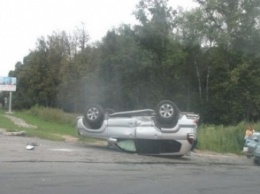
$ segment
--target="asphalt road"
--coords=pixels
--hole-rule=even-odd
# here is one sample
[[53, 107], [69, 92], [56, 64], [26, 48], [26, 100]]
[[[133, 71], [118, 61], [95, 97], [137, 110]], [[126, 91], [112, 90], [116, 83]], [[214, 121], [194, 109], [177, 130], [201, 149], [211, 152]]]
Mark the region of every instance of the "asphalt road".
[[[191, 156], [185, 156], [179, 159], [171, 157], [159, 157], [145, 156], [124, 153], [111, 149], [107, 148], [105, 144], [101, 144], [95, 145], [91, 144], [55, 142], [31, 138], [7, 136], [0, 135], [0, 194], [104, 194], [139, 194], [144, 193], [155, 194], [174, 194], [195, 194], [199, 193], [212, 194], [226, 193], [231, 194], [242, 194], [259, 193], [260, 187], [259, 180], [260, 166], [255, 166], [252, 161], [242, 156], [228, 155], [219, 155], [206, 152], [198, 152]], [[36, 143], [37, 145], [34, 150], [26, 150], [25, 148], [27, 143]]]

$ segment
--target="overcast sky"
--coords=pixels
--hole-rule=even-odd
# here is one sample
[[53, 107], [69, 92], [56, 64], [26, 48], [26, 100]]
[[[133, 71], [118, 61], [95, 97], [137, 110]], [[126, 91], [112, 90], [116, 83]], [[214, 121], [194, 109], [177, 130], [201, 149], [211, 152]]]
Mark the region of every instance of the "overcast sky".
[[[34, 50], [37, 39], [42, 36], [50, 35], [55, 31], [60, 31], [64, 30], [69, 33], [77, 27], [80, 27], [82, 22], [85, 24], [86, 30], [89, 35], [92, 42], [99, 40], [104, 37], [107, 31], [113, 27], [117, 27], [121, 24], [135, 24], [135, 18], [132, 14], [139, 0], [0, 0], [0, 76], [8, 76], [8, 72], [13, 69], [17, 61], [23, 61], [23, 57], [29, 54], [30, 50]], [[180, 6], [186, 9], [192, 8], [195, 4], [192, 0], [169, 0], [169, 5], [174, 8]]]

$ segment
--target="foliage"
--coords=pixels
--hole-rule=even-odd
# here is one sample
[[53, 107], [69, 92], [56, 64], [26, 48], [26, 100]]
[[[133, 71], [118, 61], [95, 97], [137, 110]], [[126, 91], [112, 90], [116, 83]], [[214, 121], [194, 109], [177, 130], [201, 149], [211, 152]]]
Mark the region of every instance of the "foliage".
[[46, 107], [40, 107], [36, 105], [37, 106], [35, 106], [28, 110], [24, 111], [27, 114], [38, 117], [45, 121], [58, 123], [61, 124], [65, 124], [70, 126], [73, 127], [75, 126], [76, 118], [80, 115], [66, 113], [59, 109], [52, 108]]
[[[207, 150], [223, 153], [233, 153], [240, 154], [243, 148], [244, 144], [244, 140], [245, 132], [248, 126], [246, 123], [242, 122], [234, 126], [226, 126], [226, 127], [222, 125], [204, 125], [200, 126], [198, 140], [198, 149]], [[255, 130], [256, 131], [260, 131], [260, 122], [252, 124]]]
[[210, 124], [236, 125], [244, 121], [258, 121], [260, 117], [260, 54], [259, 46], [260, 40], [260, 0], [196, 0], [200, 6], [189, 11], [175, 10], [168, 6], [168, 0], [140, 0], [136, 7], [134, 14], [139, 23], [134, 26], [123, 24], [117, 28], [110, 29], [100, 42], [93, 44], [88, 43], [88, 35], [84, 25], [76, 30], [72, 35], [65, 32], [55, 32], [51, 35], [39, 38], [36, 43], [36, 47], [24, 58], [23, 62], [17, 62], [15, 70], [10, 72], [9, 76], [17, 77], [17, 91], [13, 96], [13, 106], [17, 109], [28, 109], [37, 105], [46, 107], [57, 108], [70, 112], [83, 112], [86, 105], [93, 103], [98, 103], [105, 107], [120, 110], [146, 108], [152, 107], [162, 100], [167, 99], [175, 101], [182, 111], [200, 112], [202, 122]]

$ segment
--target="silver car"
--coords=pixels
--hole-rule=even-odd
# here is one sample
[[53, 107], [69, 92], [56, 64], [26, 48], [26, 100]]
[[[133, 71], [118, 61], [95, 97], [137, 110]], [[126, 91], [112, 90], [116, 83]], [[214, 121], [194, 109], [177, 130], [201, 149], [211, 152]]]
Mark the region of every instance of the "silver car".
[[93, 105], [85, 109], [84, 116], [78, 117], [77, 122], [77, 128], [79, 135], [106, 140], [111, 145], [123, 151], [148, 155], [167, 155], [182, 156], [189, 152], [194, 141], [197, 136], [197, 126], [199, 118], [199, 114], [180, 112], [177, 106], [172, 101], [164, 100], [158, 104], [155, 110], [151, 109], [147, 109], [121, 112], [114, 112], [110, 110], [106, 111], [100, 105]]
[[254, 159], [254, 163], [256, 164], [260, 164], [260, 132], [254, 132], [252, 136], [246, 140], [246, 142], [245, 146], [248, 147], [248, 152], [247, 150], [246, 156], [249, 158], [253, 157]]
[[245, 144], [245, 148], [246, 147], [248, 148], [246, 154], [247, 157], [250, 158], [253, 156], [254, 152], [254, 150], [258, 142], [259, 137], [260, 139], [260, 134], [259, 132], [255, 132], [246, 140]]
[[260, 138], [258, 138], [258, 142], [254, 150], [254, 163], [260, 165]]

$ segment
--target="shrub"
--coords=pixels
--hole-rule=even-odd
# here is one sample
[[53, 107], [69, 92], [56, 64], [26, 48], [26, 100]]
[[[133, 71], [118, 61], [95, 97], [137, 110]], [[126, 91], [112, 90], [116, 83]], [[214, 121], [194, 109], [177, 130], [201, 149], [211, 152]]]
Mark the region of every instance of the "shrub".
[[72, 114], [63, 112], [61, 109], [52, 108], [46, 107], [35, 106], [25, 112], [27, 112], [27, 113], [40, 118], [46, 121], [54, 122], [62, 124], [66, 124], [71, 126], [75, 126], [77, 114]]

